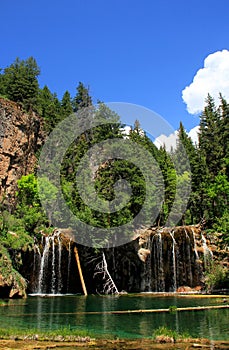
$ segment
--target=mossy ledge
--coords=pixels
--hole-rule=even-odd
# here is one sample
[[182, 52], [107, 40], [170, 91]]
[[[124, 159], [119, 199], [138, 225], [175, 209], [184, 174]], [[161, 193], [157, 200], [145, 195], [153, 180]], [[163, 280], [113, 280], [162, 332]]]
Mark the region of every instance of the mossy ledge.
[[27, 284], [25, 280], [19, 273], [19, 272], [14, 269], [8, 252], [6, 248], [0, 245], [0, 292], [1, 298], [25, 298], [26, 296], [26, 290]]

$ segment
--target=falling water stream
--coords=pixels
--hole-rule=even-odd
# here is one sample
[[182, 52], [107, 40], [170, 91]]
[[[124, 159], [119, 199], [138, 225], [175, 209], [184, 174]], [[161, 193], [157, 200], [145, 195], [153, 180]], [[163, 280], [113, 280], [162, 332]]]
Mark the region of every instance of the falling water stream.
[[170, 232], [170, 235], [172, 239], [172, 254], [173, 270], [173, 283], [172, 290], [175, 291], [177, 290], [177, 281], [176, 264], [176, 255], [175, 248], [176, 242], [174, 237], [174, 233], [172, 232]]

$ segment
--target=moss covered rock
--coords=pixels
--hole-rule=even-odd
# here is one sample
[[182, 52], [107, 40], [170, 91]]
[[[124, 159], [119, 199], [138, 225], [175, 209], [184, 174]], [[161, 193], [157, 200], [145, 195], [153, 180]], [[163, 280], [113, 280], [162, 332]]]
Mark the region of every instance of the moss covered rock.
[[25, 280], [13, 267], [10, 257], [6, 248], [2, 246], [0, 246], [0, 298], [22, 298], [26, 297], [26, 287], [27, 285]]

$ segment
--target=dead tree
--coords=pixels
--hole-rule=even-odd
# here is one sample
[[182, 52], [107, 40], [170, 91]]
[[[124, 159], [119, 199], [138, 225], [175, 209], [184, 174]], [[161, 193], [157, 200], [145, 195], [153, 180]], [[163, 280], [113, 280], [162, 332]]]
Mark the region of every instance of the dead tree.
[[95, 270], [94, 277], [97, 276], [98, 276], [101, 278], [102, 282], [102, 294], [119, 294], [118, 290], [108, 270], [108, 268], [106, 258], [104, 252], [102, 254], [102, 260], [95, 266]]

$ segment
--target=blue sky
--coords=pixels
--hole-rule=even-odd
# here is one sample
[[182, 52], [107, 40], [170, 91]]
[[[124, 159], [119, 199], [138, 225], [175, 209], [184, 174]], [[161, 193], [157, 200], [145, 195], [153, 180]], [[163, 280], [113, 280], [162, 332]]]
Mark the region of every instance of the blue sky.
[[66, 90], [70, 90], [71, 96], [75, 94], [77, 83], [81, 81], [90, 87], [90, 91], [95, 101], [99, 99], [105, 102], [126, 102], [141, 105], [158, 113], [163, 117], [176, 129], [181, 119], [188, 131], [199, 123], [198, 117], [189, 114], [182, 99], [182, 92], [186, 86], [190, 85], [198, 70], [203, 67], [204, 61], [209, 54], [229, 48], [229, 23], [228, 19], [229, 7], [229, 0], [194, 0], [190, 1], [172, 0], [91, 0], [37, 1], [22, 0], [18, 1], [1, 1], [1, 19], [0, 23], [1, 39], [0, 67], [5, 67], [13, 62], [16, 57], [24, 59], [30, 56], [35, 57], [41, 69], [41, 74], [39, 81], [41, 86], [47, 84], [52, 92], [56, 92], [60, 98]]

